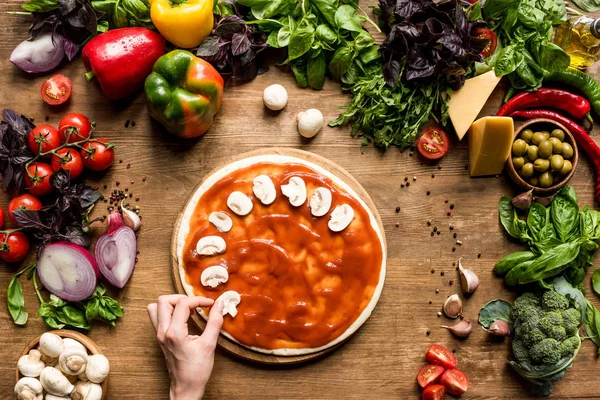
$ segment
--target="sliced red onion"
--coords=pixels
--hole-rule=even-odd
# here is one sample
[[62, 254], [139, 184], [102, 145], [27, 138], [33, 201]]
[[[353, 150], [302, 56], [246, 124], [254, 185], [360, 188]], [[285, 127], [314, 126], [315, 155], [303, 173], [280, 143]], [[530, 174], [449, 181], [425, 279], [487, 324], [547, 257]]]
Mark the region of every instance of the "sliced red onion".
[[107, 281], [116, 287], [121, 289], [126, 285], [132, 274], [135, 267], [135, 262], [137, 247], [137, 242], [135, 232], [129, 227], [124, 225], [122, 217], [117, 211], [112, 211], [108, 218], [108, 229], [97, 241], [94, 252], [100, 271]]
[[57, 242], [46, 246], [42, 251], [38, 258], [37, 267], [37, 273], [42, 283], [47, 290], [62, 299], [68, 301], [78, 302], [86, 299], [92, 295], [95, 290], [99, 275], [98, 266], [89, 251], [82, 247], [69, 242]]
[[49, 32], [38, 35], [34, 40], [26, 40], [20, 43], [13, 51], [10, 57], [10, 61], [18, 68], [29, 73], [38, 73], [51, 71], [57, 67], [65, 56], [64, 37], [58, 33], [53, 35]]

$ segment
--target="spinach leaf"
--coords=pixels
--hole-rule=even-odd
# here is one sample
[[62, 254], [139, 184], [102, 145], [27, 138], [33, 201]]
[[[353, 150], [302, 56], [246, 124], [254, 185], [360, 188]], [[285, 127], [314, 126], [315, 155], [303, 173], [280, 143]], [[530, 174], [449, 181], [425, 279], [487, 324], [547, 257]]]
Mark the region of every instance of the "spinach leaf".
[[595, 293], [599, 295], [600, 295], [600, 269], [595, 269], [595, 270], [592, 276], [592, 287]]
[[558, 237], [561, 241], [566, 242], [578, 233], [579, 229], [579, 209], [577, 203], [572, 200], [572, 199], [561, 192], [554, 199], [551, 204], [550, 211], [553, 224]]
[[309, 59], [307, 67], [307, 75], [309, 86], [314, 89], [322, 89], [324, 85], [325, 80], [326, 64], [325, 55], [322, 53], [317, 56], [317, 57]]
[[506, 321], [510, 326], [511, 322], [510, 316], [512, 309], [512, 305], [508, 302], [504, 300], [497, 299], [489, 302], [482, 307], [479, 313], [478, 321], [480, 325], [487, 329], [489, 329], [492, 324], [498, 320]]
[[288, 62], [292, 60], [296, 59], [302, 56], [309, 51], [315, 39], [315, 31], [313, 27], [309, 25], [300, 25], [294, 29], [290, 36], [288, 47]]
[[346, 4], [339, 7], [335, 13], [334, 21], [335, 25], [338, 29], [342, 29], [353, 32], [361, 32], [363, 28], [361, 19], [358, 13], [355, 8], [351, 6]]
[[524, 284], [538, 281], [549, 278], [558, 274], [568, 267], [571, 262], [577, 258], [580, 250], [580, 244], [577, 242], [568, 242], [560, 245], [554, 248], [549, 250], [536, 259], [519, 278], [519, 284]]
[[533, 252], [529, 251], [523, 251], [510, 254], [499, 261], [495, 266], [493, 271], [496, 275], [500, 276], [504, 276], [508, 273], [515, 267], [520, 264], [524, 262], [532, 260], [536, 258], [536, 256]]
[[276, 33], [278, 47], [285, 47], [289, 45], [290, 40], [292, 32], [291, 33], [291, 28], [288, 26], [284, 26]]

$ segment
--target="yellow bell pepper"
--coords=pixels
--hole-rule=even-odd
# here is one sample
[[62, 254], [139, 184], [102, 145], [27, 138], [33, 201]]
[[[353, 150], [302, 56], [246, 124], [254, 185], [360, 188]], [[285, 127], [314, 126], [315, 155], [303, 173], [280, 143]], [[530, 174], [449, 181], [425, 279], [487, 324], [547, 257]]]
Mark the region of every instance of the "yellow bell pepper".
[[151, 0], [151, 18], [153, 23], [161, 34], [170, 42], [181, 48], [191, 48], [199, 46], [210, 34], [212, 30], [214, 22], [213, 11], [213, 0]]

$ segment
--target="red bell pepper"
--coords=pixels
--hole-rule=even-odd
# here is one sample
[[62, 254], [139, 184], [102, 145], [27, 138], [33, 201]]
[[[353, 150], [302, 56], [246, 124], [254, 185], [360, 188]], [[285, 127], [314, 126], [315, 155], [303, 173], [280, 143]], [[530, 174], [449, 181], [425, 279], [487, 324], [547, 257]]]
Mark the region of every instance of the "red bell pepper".
[[108, 99], [114, 100], [129, 96], [143, 87], [145, 79], [152, 71], [154, 64], [165, 52], [165, 39], [159, 34], [149, 29], [142, 27], [130, 27], [110, 30], [95, 37], [86, 44], [82, 51], [82, 60], [87, 71], [86, 78], [90, 81], [93, 77], [97, 78], [103, 92]]

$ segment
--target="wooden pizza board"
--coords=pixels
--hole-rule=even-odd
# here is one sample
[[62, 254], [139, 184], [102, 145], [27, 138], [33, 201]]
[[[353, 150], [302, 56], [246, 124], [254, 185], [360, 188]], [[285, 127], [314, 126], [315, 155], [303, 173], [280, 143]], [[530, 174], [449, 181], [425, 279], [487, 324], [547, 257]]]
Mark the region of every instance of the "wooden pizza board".
[[[254, 156], [273, 155], [292, 156], [315, 164], [324, 168], [348, 184], [368, 207], [374, 216], [383, 237], [384, 247], [383, 252], [387, 254], [387, 244], [381, 219], [373, 201], [365, 190], [356, 179], [340, 166], [325, 158], [306, 151], [277, 147], [245, 152], [219, 165], [203, 178], [201, 182], [194, 188], [178, 216], [173, 230], [171, 247], [172, 275], [176, 291], [180, 294], [186, 294], [181, 280], [177, 255], [177, 235], [184, 212], [194, 194], [207, 178], [230, 163]], [[297, 364], [316, 359], [338, 348], [343, 342], [321, 351], [304, 355], [284, 356], [260, 353], [245, 347], [221, 335], [218, 341], [218, 345], [227, 352], [248, 361], [264, 364]], [[192, 316], [192, 320], [199, 329], [203, 331], [207, 322], [196, 312]]]

